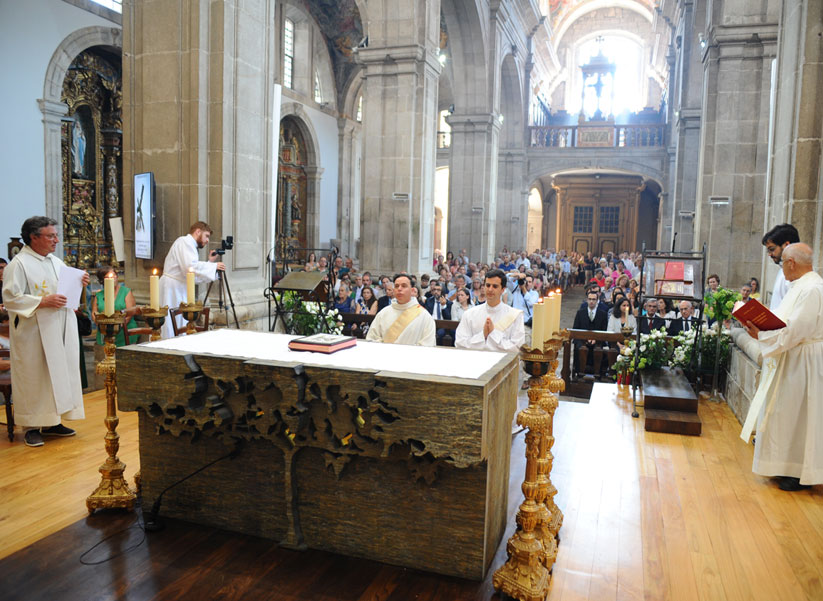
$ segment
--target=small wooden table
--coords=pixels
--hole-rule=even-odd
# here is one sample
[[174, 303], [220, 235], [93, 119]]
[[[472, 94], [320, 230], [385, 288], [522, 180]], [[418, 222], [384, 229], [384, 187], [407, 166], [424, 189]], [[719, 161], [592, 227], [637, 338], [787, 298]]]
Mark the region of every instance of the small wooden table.
[[702, 429], [702, 424], [698, 415], [698, 398], [682, 371], [678, 368], [665, 367], [658, 370], [645, 371], [641, 372], [641, 384], [644, 396], [645, 430], [650, 431], [700, 436]]

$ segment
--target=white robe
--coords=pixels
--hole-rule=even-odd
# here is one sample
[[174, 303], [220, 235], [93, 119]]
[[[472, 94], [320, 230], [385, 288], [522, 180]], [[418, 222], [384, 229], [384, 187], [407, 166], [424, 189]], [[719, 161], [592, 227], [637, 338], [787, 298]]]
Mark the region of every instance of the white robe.
[[[160, 279], [160, 306], [168, 306], [170, 310], [178, 308], [181, 302], [185, 302], [187, 297], [186, 284], [186, 275], [190, 267], [194, 269], [196, 283], [202, 283], [214, 281], [217, 276], [217, 262], [199, 261], [197, 243], [190, 233], [175, 240], [165, 260], [163, 274]], [[165, 339], [175, 337], [171, 321], [167, 317], [161, 330], [161, 337]], [[186, 322], [182, 316], [177, 316], [178, 328], [184, 328]]]
[[[416, 318], [410, 322], [393, 343], [400, 344], [424, 346], [436, 346], [434, 318], [422, 307]], [[378, 312], [372, 322], [366, 337], [368, 341], [382, 342], [390, 327], [401, 315], [403, 311], [409, 310], [416, 306], [420, 306], [416, 298], [411, 298], [409, 302], [403, 305], [399, 304], [396, 300], [392, 300], [391, 304]]]
[[58, 275], [63, 262], [52, 254], [42, 256], [25, 246], [7, 266], [4, 273], [3, 298], [5, 306], [9, 313], [14, 419], [17, 424], [24, 427], [48, 427], [60, 424], [62, 418], [68, 420], [84, 419], [77, 322], [72, 310], [67, 308], [38, 308], [42, 296], [57, 293]]
[[790, 283], [785, 278], [782, 268], [778, 266], [779, 272], [775, 280], [769, 307], [772, 312], [775, 312], [780, 305], [781, 302], [788, 292]]
[[[501, 301], [496, 307], [491, 307], [486, 303], [473, 307], [464, 313], [457, 328], [455, 344], [457, 348], [511, 352], [516, 351], [525, 343], [525, 331], [522, 311], [512, 308]], [[487, 317], [491, 317], [493, 323], [498, 324], [510, 311], [518, 314], [512, 323], [502, 331], [496, 328], [485, 338], [483, 330]]]
[[[758, 391], [752, 404], [758, 419], [753, 471], [764, 476], [788, 476], [800, 478], [802, 484], [823, 484], [823, 279], [816, 272], [810, 272], [793, 282], [776, 313], [788, 325], [778, 330], [760, 332], [758, 338], [764, 358], [764, 367]], [[762, 407], [756, 407], [759, 395], [765, 395]]]

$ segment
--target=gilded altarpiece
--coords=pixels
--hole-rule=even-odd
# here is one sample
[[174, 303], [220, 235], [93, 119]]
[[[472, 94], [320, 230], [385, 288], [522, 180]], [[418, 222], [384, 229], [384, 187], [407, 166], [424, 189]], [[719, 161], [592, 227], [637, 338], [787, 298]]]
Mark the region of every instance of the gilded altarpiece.
[[299, 248], [307, 248], [306, 220], [308, 180], [306, 170], [305, 142], [297, 126], [289, 119], [285, 119], [281, 122], [280, 135], [280, 149], [278, 178], [277, 235], [280, 240], [287, 239], [291, 246]]
[[61, 100], [67, 104], [69, 111], [61, 126], [62, 179], [64, 230], [63, 234], [64, 260], [73, 267], [88, 268], [113, 264], [114, 260], [108, 218], [121, 216], [122, 165], [121, 160], [122, 124], [121, 119], [122, 94], [120, 61], [118, 57], [91, 49], [78, 55], [69, 68], [64, 80]]

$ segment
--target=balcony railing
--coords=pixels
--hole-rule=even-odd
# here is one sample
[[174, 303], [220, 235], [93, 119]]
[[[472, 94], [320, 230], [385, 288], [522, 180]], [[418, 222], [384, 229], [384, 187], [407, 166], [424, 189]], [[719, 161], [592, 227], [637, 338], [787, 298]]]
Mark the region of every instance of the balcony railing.
[[451, 131], [437, 131], [437, 149], [447, 149], [450, 147], [451, 135]]
[[[530, 128], [530, 147], [562, 148], [567, 147], [660, 147], [665, 146], [665, 124], [630, 124], [632, 125], [597, 126], [575, 126], [561, 125], [534, 126]], [[581, 132], [602, 134], [598, 136], [581, 136]]]

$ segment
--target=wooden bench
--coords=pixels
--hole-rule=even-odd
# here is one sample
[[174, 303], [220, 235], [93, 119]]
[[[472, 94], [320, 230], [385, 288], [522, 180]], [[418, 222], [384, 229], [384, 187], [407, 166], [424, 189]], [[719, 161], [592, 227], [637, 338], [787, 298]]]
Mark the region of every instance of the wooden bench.
[[[580, 398], [590, 398], [594, 382], [612, 382], [613, 366], [619, 354], [618, 342], [622, 343], [626, 340], [622, 334], [599, 331], [569, 329], [570, 339], [564, 342], [561, 376], [566, 385], [564, 394]], [[608, 343], [610, 348], [596, 348], [592, 350], [593, 356], [593, 369], [591, 374], [577, 373], [584, 370], [577, 370], [573, 360], [574, 350], [574, 344], [576, 340], [583, 341], [594, 340], [600, 343]], [[588, 361], [589, 350], [585, 345], [580, 348], [580, 361], [585, 366]]]
[[[339, 315], [344, 325], [343, 330], [343, 335], [352, 335], [363, 340], [365, 336], [363, 325], [368, 324], [370, 325], [374, 318], [374, 315], [347, 313], [343, 313]], [[455, 332], [460, 321], [450, 320], [435, 320], [435, 326], [436, 330], [446, 330], [443, 342], [440, 346], [454, 346], [454, 342], [456, 338]], [[353, 328], [354, 324], [358, 327]]]

